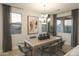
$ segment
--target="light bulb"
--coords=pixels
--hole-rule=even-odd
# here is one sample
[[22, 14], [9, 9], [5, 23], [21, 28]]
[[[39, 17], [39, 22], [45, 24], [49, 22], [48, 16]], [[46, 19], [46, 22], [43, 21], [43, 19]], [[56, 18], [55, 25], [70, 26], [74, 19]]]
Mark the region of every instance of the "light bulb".
[[44, 17], [47, 18], [48, 16], [48, 14], [45, 14]]
[[52, 19], [48, 18], [47, 21], [48, 22]]

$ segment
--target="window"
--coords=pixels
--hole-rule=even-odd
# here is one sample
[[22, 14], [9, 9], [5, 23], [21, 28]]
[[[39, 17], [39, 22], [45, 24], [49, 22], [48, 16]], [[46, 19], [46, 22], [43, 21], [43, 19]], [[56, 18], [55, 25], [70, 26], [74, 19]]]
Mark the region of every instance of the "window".
[[67, 33], [71, 33], [72, 21], [73, 20], [64, 20], [64, 32]]
[[57, 32], [70, 33], [71, 33], [72, 27], [72, 17], [66, 16], [68, 17], [63, 17], [57, 18], [56, 26], [57, 25], [56, 27], [57, 31]]
[[9, 15], [11, 15], [10, 28], [11, 34], [20, 34], [21, 32], [21, 17], [22, 15], [18, 13], [12, 13]]
[[57, 27], [56, 25], [57, 29], [57, 32], [62, 32], [63, 31], [62, 26], [62, 21], [61, 20], [57, 20]]
[[48, 32], [48, 25], [46, 24], [42, 24], [42, 32]]

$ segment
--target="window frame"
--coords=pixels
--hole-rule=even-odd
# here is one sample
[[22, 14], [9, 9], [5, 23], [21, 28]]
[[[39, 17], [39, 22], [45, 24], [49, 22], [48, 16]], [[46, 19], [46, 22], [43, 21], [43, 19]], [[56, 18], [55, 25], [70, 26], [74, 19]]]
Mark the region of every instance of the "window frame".
[[[67, 20], [71, 20], [71, 28], [72, 26], [72, 19], [64, 19], [64, 30], [63, 28], [64, 32], [64, 33], [68, 33], [70, 32], [65, 32], [65, 21]], [[72, 31], [71, 29], [71, 31], [70, 34]]]
[[[13, 35], [22, 34], [22, 13], [16, 12], [10, 12], [10, 24], [11, 24], [11, 13], [20, 14], [21, 16], [21, 24], [20, 22], [21, 26], [21, 30], [20, 28], [21, 32], [19, 33], [10, 33]], [[10, 25], [10, 26], [11, 26], [11, 25]]]
[[[72, 20], [73, 23], [72, 16], [73, 15], [69, 15], [69, 16], [57, 17], [56, 20], [63, 20], [63, 27], [62, 25], [63, 31], [60, 33], [68, 33], [63, 30], [65, 30], [64, 26], [65, 28], [65, 20]], [[56, 32], [58, 32], [57, 29], [57, 21], [56, 24]], [[71, 29], [73, 24], [72, 22]], [[71, 31], [72, 33], [72, 30]]]
[[[57, 19], [58, 20], [60, 20], [62, 24], [62, 20], [58, 19], [57, 18], [56, 23], [56, 31], [58, 32], [60, 31], [57, 31], [57, 25], [58, 27], [57, 23]], [[62, 31], [61, 31], [60, 32], [64, 32]], [[62, 25], [61, 24], [61, 26], [62, 26]]]

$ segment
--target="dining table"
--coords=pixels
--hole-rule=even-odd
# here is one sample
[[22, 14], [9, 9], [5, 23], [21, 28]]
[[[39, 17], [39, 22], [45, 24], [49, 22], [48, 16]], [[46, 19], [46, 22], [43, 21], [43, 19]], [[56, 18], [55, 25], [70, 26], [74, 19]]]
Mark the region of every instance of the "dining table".
[[52, 43], [52, 44], [57, 41], [61, 39], [61, 37], [54, 36], [50, 36], [50, 38], [42, 40], [40, 40], [37, 38], [30, 39], [30, 38], [24, 41], [31, 46], [32, 50], [32, 56], [35, 56], [37, 54], [35, 53], [37, 48], [39, 48], [43, 46], [45, 46]]

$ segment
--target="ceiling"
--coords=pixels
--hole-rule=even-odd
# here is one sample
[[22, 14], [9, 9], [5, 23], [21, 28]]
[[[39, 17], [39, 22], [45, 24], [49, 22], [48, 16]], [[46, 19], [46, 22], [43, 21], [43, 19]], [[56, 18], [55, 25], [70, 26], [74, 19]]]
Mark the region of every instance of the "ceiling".
[[[58, 13], [65, 12], [75, 9], [79, 8], [79, 3], [46, 3], [45, 6], [46, 4], [45, 11], [46, 13], [50, 14], [54, 14]], [[45, 12], [44, 11], [44, 3], [39, 4], [41, 3], [36, 4], [38, 3], [9, 3], [11, 4], [7, 4], [15, 7], [17, 7], [22, 8], [28, 11], [39, 13]]]

